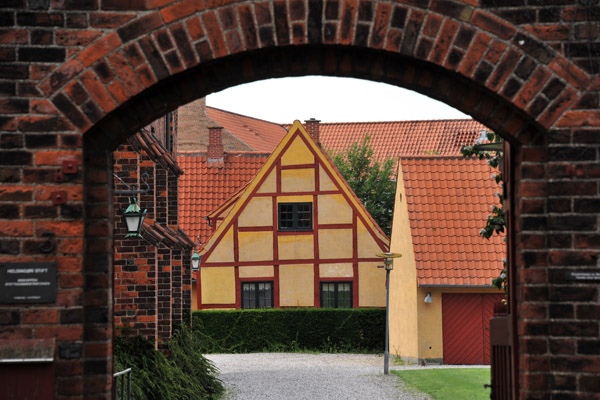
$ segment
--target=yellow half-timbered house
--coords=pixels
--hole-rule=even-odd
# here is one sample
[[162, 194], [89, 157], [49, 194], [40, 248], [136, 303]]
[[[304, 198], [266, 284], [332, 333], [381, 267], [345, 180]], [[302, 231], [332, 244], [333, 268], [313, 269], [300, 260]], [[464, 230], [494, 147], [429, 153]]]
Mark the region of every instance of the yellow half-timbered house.
[[285, 136], [252, 181], [210, 215], [216, 230], [201, 250], [201, 264], [196, 276], [198, 309], [221, 308], [306, 307], [385, 307], [385, 270], [378, 268], [382, 261], [375, 255], [389, 250], [389, 240], [371, 217], [318, 144], [318, 128], [314, 139], [299, 121], [295, 121]]

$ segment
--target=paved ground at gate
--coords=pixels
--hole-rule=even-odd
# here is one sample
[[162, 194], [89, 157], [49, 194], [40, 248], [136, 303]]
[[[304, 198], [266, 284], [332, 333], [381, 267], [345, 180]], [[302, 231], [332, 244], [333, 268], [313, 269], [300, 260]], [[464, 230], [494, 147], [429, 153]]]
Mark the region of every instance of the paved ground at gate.
[[[227, 386], [227, 400], [290, 399], [308, 399], [312, 400], [327, 399], [367, 399], [380, 400], [393, 399], [397, 400], [420, 399], [429, 399], [429, 397], [413, 393], [401, 387], [401, 383], [395, 375], [383, 375], [383, 356], [371, 355], [341, 354], [260, 353], [250, 354], [215, 354], [206, 356], [220, 369], [220, 377]], [[395, 369], [406, 369], [406, 367], [391, 367]]]

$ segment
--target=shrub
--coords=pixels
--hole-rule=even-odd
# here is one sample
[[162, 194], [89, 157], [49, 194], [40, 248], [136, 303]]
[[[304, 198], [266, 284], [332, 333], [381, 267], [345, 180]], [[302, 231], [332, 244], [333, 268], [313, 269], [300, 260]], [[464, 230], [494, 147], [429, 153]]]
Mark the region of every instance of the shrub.
[[114, 337], [114, 370], [119, 371], [132, 367], [131, 387], [132, 399], [165, 400], [200, 399], [212, 399], [219, 398], [224, 391], [223, 383], [216, 377], [217, 371], [213, 364], [203, 357], [202, 353], [198, 350], [199, 345], [189, 329], [179, 329], [168, 343], [169, 357], [154, 349], [154, 344], [141, 336], [129, 337]]
[[379, 309], [322, 309], [304, 308], [298, 309], [226, 310], [196, 311], [193, 315], [193, 332], [203, 353], [241, 353], [267, 351], [300, 351], [341, 352], [384, 352], [385, 310]]

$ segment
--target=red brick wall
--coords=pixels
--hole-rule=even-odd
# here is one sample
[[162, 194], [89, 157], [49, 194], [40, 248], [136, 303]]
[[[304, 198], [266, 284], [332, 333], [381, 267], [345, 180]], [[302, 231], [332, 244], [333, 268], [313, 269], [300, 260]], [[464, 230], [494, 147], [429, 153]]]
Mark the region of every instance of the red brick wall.
[[[58, 270], [57, 303], [40, 305], [0, 305], [0, 338], [56, 337], [56, 398], [81, 397], [96, 398], [109, 397], [111, 364], [114, 206], [110, 188], [112, 181], [111, 154], [126, 138], [168, 111], [212, 92], [249, 81], [282, 76], [320, 74], [373, 79], [416, 90], [470, 114], [515, 144], [515, 263], [519, 358], [519, 387], [521, 398], [589, 398], [597, 392], [596, 379], [600, 369], [597, 354], [600, 313], [597, 282], [579, 283], [566, 280], [567, 272], [597, 269], [598, 247], [599, 112], [598, 4], [576, 0], [515, 2], [485, 0], [373, 1], [295, 0], [267, 1], [125, 0], [47, 1], [11, 0], [0, 5], [0, 157], [0, 261], [56, 261]], [[64, 159], [78, 160], [78, 174], [54, 180]], [[48, 254], [38, 251], [46, 231], [54, 231], [55, 250]], [[66, 191], [67, 203], [52, 204], [52, 192]], [[35, 309], [42, 318], [31, 318]]]
[[[130, 202], [130, 198], [140, 199], [137, 193], [127, 195], [115, 195], [114, 205], [115, 209], [114, 244], [114, 279], [113, 293], [114, 299], [114, 323], [117, 334], [132, 335], [140, 334], [149, 337], [156, 337], [157, 332], [156, 309], [156, 250], [154, 246], [146, 241], [138, 238], [125, 238], [127, 231], [126, 226], [122, 218], [122, 210], [126, 209]], [[114, 179], [115, 191], [131, 190], [139, 188], [141, 183], [139, 167], [141, 155], [130, 145], [124, 144], [113, 154], [114, 160], [114, 173], [130, 187], [121, 183], [118, 179]], [[150, 204], [139, 202], [141, 207], [147, 208]], [[150, 207], [150, 214], [154, 207]]]
[[[189, 312], [183, 320], [182, 306], [186, 302], [184, 297], [192, 294], [182, 290], [183, 275], [191, 272], [182, 268], [182, 258], [190, 254], [190, 245], [168, 237], [164, 230], [177, 229], [177, 175], [168, 165], [165, 157], [159, 157], [153, 152], [147, 151], [150, 147], [160, 145], [163, 149], [166, 142], [166, 117], [162, 117], [143, 130], [152, 134], [141, 139], [133, 138], [113, 152], [114, 162], [113, 170], [116, 176], [114, 180], [115, 194], [113, 203], [115, 207], [114, 247], [114, 322], [117, 335], [142, 335], [154, 341], [160, 347], [171, 335], [173, 328], [189, 320]], [[140, 207], [147, 210], [146, 219], [147, 227], [140, 238], [124, 238], [127, 233], [121, 212], [130, 204], [130, 198], [138, 198]], [[156, 142], [149, 143], [154, 138]]]

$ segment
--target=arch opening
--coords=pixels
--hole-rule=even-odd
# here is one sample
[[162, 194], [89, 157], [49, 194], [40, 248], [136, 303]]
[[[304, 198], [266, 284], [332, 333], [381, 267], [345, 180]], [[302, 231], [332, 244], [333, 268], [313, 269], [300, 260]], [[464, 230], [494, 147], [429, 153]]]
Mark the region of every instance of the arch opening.
[[[543, 134], [544, 130], [505, 99], [489, 91], [482, 85], [430, 64], [399, 56], [391, 56], [385, 53], [363, 49], [324, 46], [251, 52], [247, 54], [223, 58], [179, 74], [159, 83], [132, 99], [100, 121], [89, 131], [84, 134], [84, 149], [86, 165], [86, 203], [89, 211], [86, 222], [87, 249], [95, 239], [92, 227], [108, 218], [110, 226], [114, 224], [110, 191], [106, 191], [107, 185], [111, 185], [112, 169], [111, 152], [133, 134], [167, 112], [196, 99], [231, 86], [263, 79], [291, 76], [315, 75], [350, 77], [378, 81], [413, 90], [439, 100], [473, 117], [502, 136], [514, 145], [535, 144]], [[110, 252], [101, 254], [87, 250], [86, 259], [90, 274], [109, 270], [112, 262]], [[112, 307], [111, 298], [106, 306]], [[102, 192], [109, 197], [99, 196]], [[105, 215], [100, 209], [108, 210]]]

